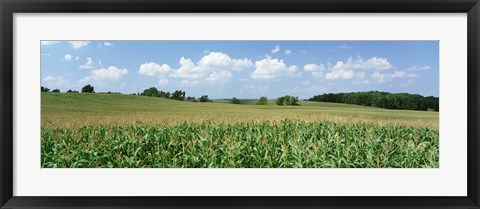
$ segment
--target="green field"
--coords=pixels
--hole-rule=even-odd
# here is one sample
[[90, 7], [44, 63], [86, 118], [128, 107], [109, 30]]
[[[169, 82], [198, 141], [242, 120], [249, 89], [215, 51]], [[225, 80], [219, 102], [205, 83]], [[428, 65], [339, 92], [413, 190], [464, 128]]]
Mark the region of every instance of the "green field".
[[400, 167], [404, 168], [439, 167], [439, 149], [438, 112], [393, 110], [344, 104], [300, 101], [300, 106], [277, 106], [273, 100], [266, 106], [255, 105], [254, 99], [241, 105], [228, 104], [223, 100], [205, 103], [184, 102], [152, 97], [112, 94], [86, 94], [42, 93], [42, 167], [176, 167], [213, 167], [286, 168], [303, 167], [316, 168], [320, 167], [353, 168]]

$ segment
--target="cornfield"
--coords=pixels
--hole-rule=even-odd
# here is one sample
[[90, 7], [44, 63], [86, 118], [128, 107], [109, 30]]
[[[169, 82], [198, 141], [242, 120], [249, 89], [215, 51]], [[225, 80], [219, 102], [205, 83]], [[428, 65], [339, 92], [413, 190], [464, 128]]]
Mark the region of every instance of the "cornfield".
[[149, 125], [140, 123], [124, 126], [88, 126], [77, 128], [41, 128], [41, 164], [43, 168], [210, 168], [439, 168], [439, 131], [428, 127], [416, 127], [401, 125], [380, 125], [368, 123], [343, 123], [323, 121], [309, 122], [294, 120], [282, 120], [284, 121], [244, 122], [235, 124], [206, 122], [200, 123], [180, 123], [176, 125]]

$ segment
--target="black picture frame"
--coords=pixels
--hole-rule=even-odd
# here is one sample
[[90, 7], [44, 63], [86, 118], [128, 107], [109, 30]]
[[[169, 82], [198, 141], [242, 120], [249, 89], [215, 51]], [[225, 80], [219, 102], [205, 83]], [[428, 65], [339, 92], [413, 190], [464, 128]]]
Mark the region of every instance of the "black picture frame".
[[[479, 33], [480, 7], [479, 0], [334, 0], [188, 0], [71, 0], [0, 0], [1, 22], [1, 50], [0, 63], [1, 67], [0, 102], [0, 113], [2, 124], [0, 130], [0, 208], [187, 208], [466, 208], [480, 208], [479, 182], [479, 155], [480, 147], [478, 142], [480, 129], [478, 125], [479, 111], [480, 73]], [[13, 13], [84, 13], [199, 13], [203, 12], [222, 13], [256, 13], [260, 12], [271, 13], [287, 12], [300, 13], [467, 13], [468, 39], [468, 156], [467, 196], [463, 197], [300, 197], [31, 197], [13, 196], [13, 115], [12, 111], [15, 107], [13, 101]]]

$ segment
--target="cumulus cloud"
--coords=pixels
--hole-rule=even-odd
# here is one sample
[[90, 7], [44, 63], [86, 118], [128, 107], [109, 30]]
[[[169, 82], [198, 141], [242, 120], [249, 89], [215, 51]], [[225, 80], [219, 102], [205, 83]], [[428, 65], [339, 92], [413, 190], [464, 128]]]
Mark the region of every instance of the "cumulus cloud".
[[345, 70], [372, 70], [376, 71], [381, 70], [388, 70], [392, 68], [393, 67], [388, 61], [386, 58], [382, 58], [374, 57], [364, 60], [362, 58], [358, 58], [354, 61], [350, 56], [346, 62], [340, 61], [337, 62], [332, 68], [333, 71], [342, 69]]
[[386, 73], [374, 72], [371, 76], [372, 79], [378, 83], [382, 83], [388, 80], [389, 81], [398, 78], [416, 78], [417, 76], [416, 74], [412, 73], [408, 73], [405, 71], [394, 71], [394, 73]]
[[412, 78], [418, 76], [415, 74], [411, 73], [407, 73], [404, 71], [396, 71], [392, 74], [392, 78], [403, 78], [407, 77]]
[[278, 53], [280, 50], [280, 46], [278, 45], [276, 46], [275, 47], [275, 48], [271, 50], [271, 53], [274, 54]]
[[78, 49], [86, 46], [91, 42], [89, 41], [69, 41], [68, 43], [73, 47], [71, 48]]
[[287, 67], [283, 60], [274, 59], [270, 57], [266, 56], [268, 57], [264, 59], [259, 61], [254, 62], [256, 67], [255, 70], [250, 74], [252, 79], [271, 79], [287, 74], [292, 74], [298, 71], [298, 67], [294, 65]]
[[[358, 72], [358, 70], [371, 70], [375, 71], [388, 70], [393, 67], [386, 58], [382, 58], [374, 57], [364, 60], [362, 58], [358, 58], [354, 61], [350, 56], [346, 62], [341, 61], [337, 61], [335, 65], [329, 67], [330, 72], [325, 74], [326, 79], [330, 80], [339, 79], [351, 79], [355, 77], [358, 78], [364, 78], [364, 72]], [[381, 75], [377, 73], [375, 76], [380, 80], [382, 80], [376, 76]]]
[[325, 70], [325, 66], [323, 64], [319, 65], [313, 64], [308, 64], [304, 66], [303, 69], [304, 71], [309, 72], [317, 71], [321, 71]]
[[151, 76], [163, 74], [168, 73], [171, 69], [169, 65], [165, 64], [160, 65], [154, 62], [149, 62], [151, 63], [147, 63], [140, 65], [138, 72], [139, 73], [145, 75]]
[[94, 63], [92, 58], [88, 57], [86, 60], [85, 64], [79, 66], [80, 69], [89, 69], [93, 68]]
[[379, 83], [382, 83], [386, 81], [387, 80], [387, 76], [388, 75], [377, 72], [374, 72], [371, 76], [371, 78], [375, 81]]
[[285, 50], [285, 55], [290, 55], [292, 52], [292, 50]]
[[228, 55], [221, 52], [210, 52], [209, 54], [201, 58], [201, 59], [198, 63], [199, 66], [204, 69], [210, 71], [224, 70], [228, 70], [230, 69], [236, 71], [240, 71], [249, 68], [253, 66], [253, 64], [250, 60], [245, 58], [243, 59], [233, 59], [228, 56]]
[[231, 79], [232, 75], [231, 72], [227, 71], [221, 71], [217, 72], [214, 72], [209, 75], [205, 80], [211, 83], [217, 83], [222, 84], [227, 82]]
[[66, 55], [65, 53], [64, 59], [67, 61], [69, 61], [73, 59], [73, 56], [72, 55], [67, 53]]
[[408, 71], [418, 71], [429, 70], [430, 68], [430, 66], [413, 66], [406, 69]]
[[353, 78], [354, 74], [353, 70], [338, 69], [331, 72], [325, 74], [325, 78], [329, 80], [340, 79], [349, 79]]
[[91, 75], [84, 78], [79, 81], [79, 83], [94, 82], [96, 82], [106, 80], [117, 80], [121, 78], [124, 75], [128, 73], [128, 69], [122, 69], [115, 66], [109, 66], [111, 67], [96, 69], [91, 71]]
[[220, 52], [210, 52], [204, 56], [195, 64], [190, 58], [181, 57], [179, 63], [179, 69], [173, 69], [169, 66], [165, 64], [150, 63], [146, 63], [140, 66], [139, 73], [151, 76], [163, 74], [168, 74], [170, 78], [183, 79], [178, 83], [181, 85], [195, 85], [204, 82], [218, 83], [222, 84], [228, 82], [232, 77], [232, 71], [241, 71], [253, 67], [252, 61], [246, 58], [240, 59], [236, 59], [232, 58], [227, 54]]
[[206, 70], [201, 68], [191, 61], [191, 59], [182, 57], [181, 58], [179, 62], [180, 66], [177, 70], [172, 70], [171, 74], [170, 72], [170, 77], [176, 78], [189, 79], [197, 79], [202, 77], [206, 74]]
[[114, 45], [110, 42], [103, 42], [103, 45], [109, 47], [109, 46], [113, 46]]
[[56, 77], [52, 75], [49, 75], [45, 77], [41, 80], [44, 82], [48, 84], [49, 85], [60, 86], [65, 84], [65, 80], [62, 76], [58, 76]]

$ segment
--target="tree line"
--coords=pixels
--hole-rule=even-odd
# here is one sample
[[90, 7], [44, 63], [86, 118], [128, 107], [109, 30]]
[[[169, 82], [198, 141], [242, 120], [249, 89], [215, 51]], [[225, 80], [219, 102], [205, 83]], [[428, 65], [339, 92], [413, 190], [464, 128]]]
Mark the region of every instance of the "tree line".
[[151, 87], [145, 90], [139, 95], [144, 96], [159, 97], [169, 99], [182, 101], [203, 102], [211, 102], [213, 101], [208, 98], [208, 95], [203, 95], [197, 99], [195, 97], [191, 96], [186, 96], [186, 92], [181, 90], [176, 90], [173, 92], [168, 92], [159, 90], [155, 87]]
[[400, 93], [392, 93], [376, 91], [371, 91], [367, 92], [362, 92], [340, 93], [330, 93], [321, 95], [317, 95], [307, 100], [309, 101], [343, 103], [377, 107], [389, 109], [414, 110], [424, 110], [422, 111], [430, 110], [439, 111], [439, 98], [432, 96], [425, 97], [421, 95], [416, 94]]
[[[83, 93], [95, 93], [94, 88], [94, 87], [89, 84], [88, 84], [84, 86], [81, 91]], [[48, 92], [56, 93], [60, 93], [60, 91], [59, 89], [55, 89], [51, 90], [47, 87], [45, 87], [41, 86], [41, 92], [50, 93]], [[79, 93], [78, 91], [69, 89], [67, 92], [68, 93]]]

